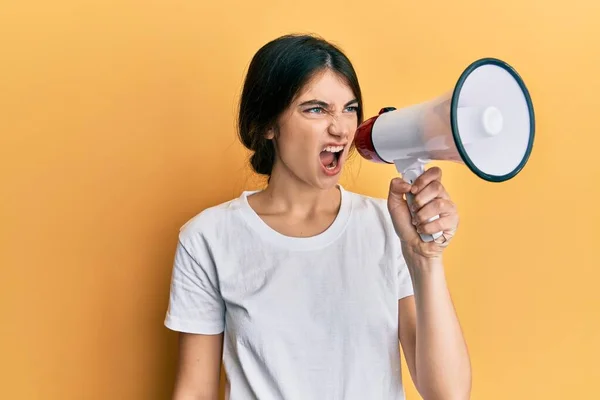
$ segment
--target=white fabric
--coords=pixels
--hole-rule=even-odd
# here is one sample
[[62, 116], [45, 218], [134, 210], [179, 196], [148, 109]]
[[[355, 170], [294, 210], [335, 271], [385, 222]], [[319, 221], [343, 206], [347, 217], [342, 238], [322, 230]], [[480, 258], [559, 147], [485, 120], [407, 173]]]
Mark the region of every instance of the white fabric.
[[339, 213], [333, 223], [324, 233], [308, 238], [287, 237], [270, 228], [249, 206], [247, 196], [254, 192], [245, 192], [238, 198], [204, 210], [182, 227], [176, 253], [165, 325], [172, 330], [200, 334], [217, 334], [225, 331], [223, 359], [228, 379], [229, 400], [309, 400], [313, 399], [344, 400], [404, 400], [398, 337], [398, 299], [414, 294], [411, 281], [384, 199], [376, 199], [350, 192], [340, 187], [342, 201]]

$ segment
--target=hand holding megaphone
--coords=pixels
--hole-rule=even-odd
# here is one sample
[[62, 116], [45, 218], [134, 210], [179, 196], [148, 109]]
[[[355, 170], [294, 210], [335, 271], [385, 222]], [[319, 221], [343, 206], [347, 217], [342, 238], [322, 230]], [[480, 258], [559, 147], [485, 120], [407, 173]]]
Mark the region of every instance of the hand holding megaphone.
[[[446, 160], [464, 164], [480, 178], [490, 182], [503, 182], [514, 177], [523, 169], [531, 153], [534, 139], [535, 121], [533, 106], [529, 93], [522, 79], [513, 68], [503, 61], [491, 57], [474, 61], [461, 75], [452, 91], [430, 101], [400, 109], [390, 107], [382, 108], [378, 115], [367, 120], [358, 127], [355, 138], [356, 147], [361, 156], [373, 162], [393, 164], [406, 182], [412, 184], [424, 173], [426, 163], [432, 160]], [[429, 242], [441, 237], [443, 232], [438, 232], [431, 234], [421, 234], [422, 241]], [[414, 196], [408, 192], [407, 201], [409, 206], [414, 202]], [[440, 217], [435, 215], [430, 221]]]
[[[387, 201], [388, 208], [396, 232], [404, 245], [408, 245], [412, 252], [426, 258], [432, 258], [440, 255], [442, 249], [449, 244], [457, 229], [459, 221], [459, 217], [456, 206], [450, 197], [441, 181], [443, 171], [438, 167], [433, 167], [424, 172], [412, 185], [399, 178], [394, 178], [390, 183], [389, 193]], [[438, 231], [443, 233], [434, 239], [439, 246], [432, 246], [421, 238], [425, 235], [432, 235]], [[414, 198], [410, 210], [404, 196]]]

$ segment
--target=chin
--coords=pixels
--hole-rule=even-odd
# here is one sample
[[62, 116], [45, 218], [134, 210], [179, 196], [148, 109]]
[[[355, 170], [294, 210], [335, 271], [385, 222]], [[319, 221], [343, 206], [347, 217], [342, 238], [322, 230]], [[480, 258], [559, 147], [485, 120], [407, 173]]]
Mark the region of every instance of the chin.
[[343, 170], [340, 170], [337, 174], [333, 175], [325, 175], [320, 170], [318, 174], [317, 181], [318, 187], [325, 190], [335, 188], [339, 183]]

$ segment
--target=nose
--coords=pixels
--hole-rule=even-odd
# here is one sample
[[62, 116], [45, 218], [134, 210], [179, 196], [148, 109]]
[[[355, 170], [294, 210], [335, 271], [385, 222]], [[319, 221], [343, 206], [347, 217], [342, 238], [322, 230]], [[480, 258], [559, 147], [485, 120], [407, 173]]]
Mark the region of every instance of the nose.
[[337, 115], [333, 115], [331, 119], [328, 129], [328, 133], [332, 135], [337, 137], [344, 138], [348, 136], [350, 130], [348, 124], [341, 118]]

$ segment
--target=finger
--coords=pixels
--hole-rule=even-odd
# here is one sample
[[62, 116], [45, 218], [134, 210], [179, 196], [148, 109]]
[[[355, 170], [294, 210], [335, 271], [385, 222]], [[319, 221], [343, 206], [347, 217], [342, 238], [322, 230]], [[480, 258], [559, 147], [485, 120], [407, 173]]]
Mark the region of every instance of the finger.
[[435, 180], [441, 181], [442, 175], [442, 170], [438, 167], [432, 167], [426, 171], [416, 179], [412, 186], [411, 191], [414, 194], [418, 193], [422, 189], [430, 183]]
[[393, 178], [390, 184], [390, 192], [393, 194], [401, 196], [405, 194], [410, 192], [411, 188], [411, 185], [400, 178]]
[[457, 228], [458, 224], [458, 216], [454, 214], [450, 214], [452, 215], [443, 216], [433, 221], [422, 224], [416, 227], [419, 234], [429, 234], [431, 235], [438, 232], [455, 232]]
[[418, 211], [420, 209], [425, 205], [434, 200], [435, 198], [450, 199], [448, 194], [443, 186], [439, 180], [435, 180], [431, 182], [415, 195], [413, 200], [411, 209], [414, 211]]
[[402, 217], [403, 220], [406, 219], [410, 225], [411, 217], [404, 195], [410, 192], [411, 185], [407, 183], [400, 178], [396, 178], [391, 180], [390, 184], [388, 200], [388, 206], [390, 210], [399, 213]]
[[390, 183], [390, 191], [387, 203], [389, 212], [391, 213], [395, 228], [401, 237], [407, 239], [417, 235], [413, 225], [412, 224], [412, 217], [407, 206], [404, 196], [410, 189], [410, 184], [399, 178], [395, 178]]
[[416, 221], [417, 225], [426, 223], [430, 219], [438, 215], [443, 216], [447, 216], [451, 214], [456, 214], [456, 207], [454, 203], [448, 199], [439, 198], [435, 198], [424, 206], [414, 214], [414, 220]]

